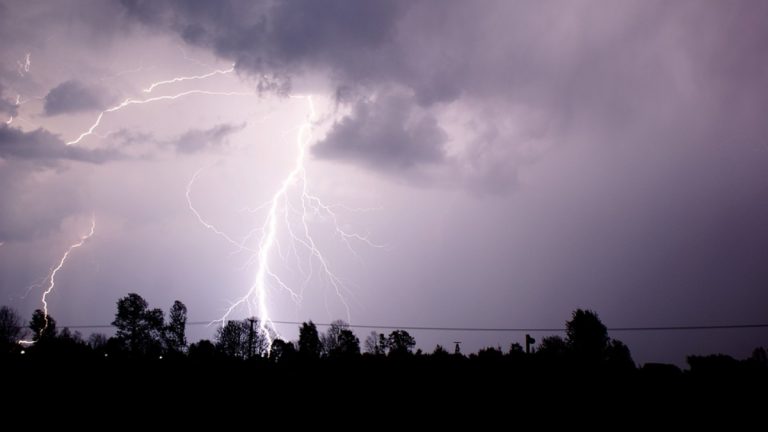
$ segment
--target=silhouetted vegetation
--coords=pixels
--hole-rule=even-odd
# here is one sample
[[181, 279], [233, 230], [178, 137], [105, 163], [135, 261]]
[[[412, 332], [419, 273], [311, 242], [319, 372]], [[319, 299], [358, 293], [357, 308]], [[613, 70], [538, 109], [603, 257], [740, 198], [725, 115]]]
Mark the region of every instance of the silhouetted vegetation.
[[467, 383], [513, 382], [524, 385], [533, 381], [565, 383], [573, 381], [578, 387], [597, 381], [609, 383], [633, 383], [638, 386], [669, 385], [686, 385], [704, 380], [768, 382], [768, 357], [764, 348], [757, 348], [750, 358], [740, 361], [726, 355], [688, 356], [689, 371], [673, 365], [649, 363], [637, 368], [626, 344], [609, 336], [608, 330], [594, 311], [577, 309], [565, 324], [565, 337], [555, 335], [542, 337], [537, 345], [529, 335], [525, 335], [528, 351], [519, 342], [512, 343], [508, 350], [497, 347], [488, 347], [467, 355], [437, 345], [430, 354], [416, 349], [416, 340], [405, 329], [396, 329], [387, 334], [372, 332], [365, 338], [362, 353], [360, 340], [347, 322], [336, 320], [322, 333], [312, 321], [300, 324], [298, 341], [289, 341], [265, 334], [258, 317], [228, 321], [218, 327], [213, 340], [202, 340], [186, 345], [187, 308], [178, 300], [169, 309], [167, 323], [162, 309], [151, 308], [146, 300], [134, 292], [118, 300], [113, 326], [117, 329], [112, 337], [95, 332], [86, 340], [77, 332], [58, 327], [55, 319], [36, 309], [26, 326], [15, 311], [7, 307], [0, 308], [0, 357], [22, 368], [65, 361], [87, 367], [89, 371], [106, 368], [123, 374], [127, 365], [140, 365], [168, 373], [178, 373], [193, 367], [197, 376], [238, 373], [261, 378], [285, 376], [281, 371], [289, 371], [288, 376], [305, 378], [316, 371], [326, 371], [317, 376], [332, 376], [350, 383], [368, 379], [373, 387], [408, 378], [438, 381], [472, 377]]

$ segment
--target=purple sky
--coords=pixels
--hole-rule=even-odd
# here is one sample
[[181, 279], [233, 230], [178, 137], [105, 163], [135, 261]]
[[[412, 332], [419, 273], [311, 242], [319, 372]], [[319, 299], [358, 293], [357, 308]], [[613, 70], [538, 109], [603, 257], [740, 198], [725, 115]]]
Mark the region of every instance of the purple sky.
[[[337, 215], [308, 211], [305, 220], [324, 261], [344, 285], [340, 299], [320, 260], [300, 244], [294, 253], [284, 212], [279, 215], [270, 268], [290, 288], [304, 293], [299, 304], [270, 277], [267, 302], [272, 319], [325, 322], [342, 317], [358, 324], [466, 327], [560, 327], [576, 307], [595, 309], [609, 327], [763, 323], [768, 313], [768, 3], [761, 1], [311, 1], [0, 1], [0, 194], [0, 301], [28, 316], [39, 306], [43, 280], [69, 246], [86, 233], [95, 214], [97, 235], [74, 253], [58, 275], [49, 313], [62, 325], [105, 324], [113, 320], [117, 298], [135, 291], [166, 311], [175, 298], [184, 301], [194, 322], [219, 319], [255, 282], [260, 231], [240, 250], [200, 223], [185, 198], [189, 181], [201, 168], [189, 195], [201, 217], [232, 238], [241, 239], [263, 224], [270, 210], [247, 211], [274, 197], [297, 158], [296, 135], [309, 113], [307, 100], [290, 96], [312, 96], [317, 110], [305, 165], [308, 193], [321, 198]], [[722, 352], [743, 358], [768, 339], [764, 330], [611, 334], [629, 344], [636, 360], [683, 363], [685, 354]], [[466, 351], [524, 341], [521, 333], [413, 332], [424, 350], [462, 340]], [[290, 184], [288, 218], [294, 229], [301, 220], [301, 183]], [[126, 101], [184, 94], [178, 98], [131, 104], [105, 114], [92, 134], [77, 141], [103, 111]], [[213, 327], [189, 328], [191, 339], [212, 336]], [[336, 229], [368, 237], [373, 245], [349, 237], [350, 247]], [[179, 77], [208, 76], [161, 85], [144, 93], [154, 83]], [[296, 327], [277, 325], [284, 337], [296, 338]], [[230, 318], [245, 318], [249, 309], [238, 306]]]

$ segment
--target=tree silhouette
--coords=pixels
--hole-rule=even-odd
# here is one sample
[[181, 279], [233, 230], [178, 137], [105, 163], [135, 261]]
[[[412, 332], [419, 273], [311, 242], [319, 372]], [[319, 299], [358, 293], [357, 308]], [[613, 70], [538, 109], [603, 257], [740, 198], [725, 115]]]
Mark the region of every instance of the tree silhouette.
[[203, 339], [189, 346], [188, 355], [191, 360], [200, 361], [211, 361], [217, 357], [217, 349], [215, 345], [209, 340]]
[[181, 302], [176, 300], [172, 306], [169, 313], [169, 321], [166, 327], [165, 335], [166, 347], [170, 352], [181, 353], [185, 350], [187, 343], [185, 332], [187, 317], [187, 307]]
[[448, 351], [441, 345], [437, 344], [431, 355], [434, 357], [447, 357], [450, 355]]
[[635, 364], [632, 358], [629, 348], [621, 341], [612, 338], [606, 346], [604, 357], [609, 366], [616, 369], [622, 369], [627, 370], [635, 368]]
[[135, 355], [158, 355], [161, 351], [161, 343], [164, 329], [163, 322], [163, 312], [159, 309], [148, 309], [148, 303], [139, 294], [132, 293], [127, 296], [118, 300], [116, 318], [112, 323], [117, 329], [116, 336], [124, 345], [129, 352]]
[[393, 355], [398, 356], [410, 354], [415, 344], [415, 340], [406, 330], [393, 330], [390, 334], [387, 340], [387, 344], [389, 349], [389, 355]]
[[0, 353], [5, 353], [11, 351], [16, 346], [16, 342], [21, 338], [22, 330], [21, 317], [11, 308], [3, 305], [0, 309]]
[[540, 356], [552, 358], [555, 357], [565, 357], [569, 351], [569, 345], [561, 336], [547, 336], [542, 339], [536, 352]]
[[36, 309], [33, 313], [29, 326], [29, 327], [33, 333], [33, 341], [51, 341], [56, 335], [56, 322], [50, 315], [46, 316], [42, 310]]
[[247, 335], [246, 328], [242, 321], [232, 320], [217, 329], [215, 337], [215, 343], [218, 351], [227, 357], [242, 359], [246, 358], [247, 352]]
[[259, 328], [259, 320], [256, 318], [248, 318], [250, 319], [240, 321], [236, 320], [229, 321], [223, 326], [218, 329], [215, 337], [217, 350], [229, 358], [249, 359], [255, 357], [262, 356], [266, 353], [268, 345], [267, 339], [263, 333]]
[[259, 318], [252, 317], [242, 321], [242, 323], [246, 337], [245, 351], [246, 350], [245, 358], [262, 357], [267, 353], [269, 346], [269, 342], [267, 337], [264, 333], [265, 330], [261, 329]]
[[572, 319], [566, 322], [566, 340], [571, 350], [578, 359], [589, 362], [598, 362], [603, 356], [609, 340], [606, 327], [600, 320], [598, 316], [594, 311], [578, 309], [573, 312]]
[[284, 340], [278, 338], [273, 341], [271, 348], [269, 357], [272, 362], [279, 363], [283, 363], [287, 362], [291, 360], [295, 357], [297, 352], [293, 343], [284, 341]]
[[322, 347], [316, 325], [311, 321], [302, 323], [299, 334], [299, 352], [302, 358], [307, 359], [314, 360], [320, 357]]
[[348, 324], [340, 319], [332, 322], [327, 331], [321, 338], [322, 352], [325, 356], [332, 357], [348, 357], [355, 356], [360, 354], [360, 347], [359, 340], [349, 328]]
[[366, 338], [364, 343], [365, 351], [366, 353], [374, 355], [386, 355], [386, 340], [383, 335], [376, 332], [376, 331], [372, 331]]

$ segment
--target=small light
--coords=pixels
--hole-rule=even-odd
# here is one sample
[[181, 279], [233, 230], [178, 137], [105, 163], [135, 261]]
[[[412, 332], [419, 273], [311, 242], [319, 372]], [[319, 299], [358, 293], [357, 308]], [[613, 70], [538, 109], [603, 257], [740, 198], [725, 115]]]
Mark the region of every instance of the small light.
[[106, 354], [105, 352], [104, 357], [107, 358], [108, 356], [107, 352]]
[[25, 350], [21, 350], [20, 353], [20, 354], [24, 355], [22, 354], [25, 354]]
[[159, 359], [162, 360], [163, 358], [162, 354], [161, 356], [160, 354]]

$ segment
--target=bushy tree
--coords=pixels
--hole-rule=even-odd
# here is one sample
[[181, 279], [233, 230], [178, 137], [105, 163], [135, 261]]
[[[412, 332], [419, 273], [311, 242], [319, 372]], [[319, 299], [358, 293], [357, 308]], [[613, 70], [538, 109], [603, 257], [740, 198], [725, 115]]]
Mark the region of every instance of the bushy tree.
[[143, 356], [148, 355], [154, 356], [161, 353], [164, 330], [164, 321], [162, 309], [149, 309], [146, 300], [136, 293], [132, 293], [118, 300], [116, 317], [112, 324], [117, 328], [116, 337], [131, 354]]
[[389, 351], [389, 355], [395, 355], [397, 356], [411, 354], [412, 350], [416, 343], [414, 338], [405, 330], [393, 330], [390, 334], [387, 340], [387, 343]]
[[386, 355], [386, 339], [383, 334], [380, 334], [375, 331], [371, 331], [371, 332], [366, 338], [364, 343], [365, 351], [366, 353], [374, 355]]
[[10, 351], [17, 346], [17, 341], [21, 338], [23, 331], [21, 318], [16, 311], [11, 308], [3, 305], [0, 309], [0, 353], [5, 353]]
[[45, 315], [44, 310], [36, 309], [33, 313], [29, 326], [30, 329], [33, 333], [32, 339], [37, 342], [43, 342], [52, 340], [56, 335], [56, 321], [49, 315]]
[[332, 322], [327, 331], [321, 338], [322, 352], [325, 356], [332, 357], [346, 357], [355, 356], [360, 354], [360, 347], [359, 340], [349, 328], [348, 324], [340, 319]]
[[318, 359], [320, 356], [322, 347], [316, 325], [311, 321], [302, 323], [299, 334], [299, 353], [302, 358], [311, 360]]
[[574, 355], [581, 361], [596, 362], [603, 358], [605, 350], [609, 341], [606, 327], [600, 320], [598, 316], [594, 311], [578, 309], [573, 312], [572, 319], [566, 322], [566, 341]]
[[236, 320], [229, 321], [223, 326], [218, 329], [215, 337], [217, 350], [228, 357], [243, 359], [248, 359], [262, 356], [267, 353], [268, 344], [268, 340], [262, 329], [259, 326], [259, 320], [256, 318], [249, 319], [240, 321]]

